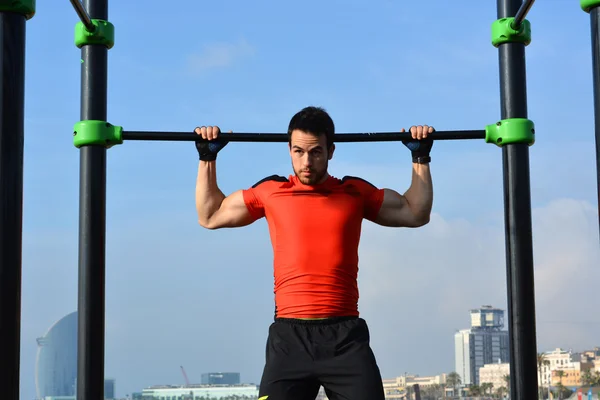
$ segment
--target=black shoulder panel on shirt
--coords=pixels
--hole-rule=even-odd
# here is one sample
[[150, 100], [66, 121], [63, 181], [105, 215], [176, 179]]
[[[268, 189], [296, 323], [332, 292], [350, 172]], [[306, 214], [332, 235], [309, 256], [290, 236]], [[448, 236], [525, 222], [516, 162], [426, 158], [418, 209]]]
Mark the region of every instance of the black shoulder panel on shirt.
[[261, 184], [265, 182], [271, 181], [282, 182], [289, 182], [289, 181], [286, 177], [277, 175], [272, 175], [262, 179], [253, 185], [252, 188], [255, 188]]
[[377, 187], [370, 182], [362, 178], [353, 176], [344, 176], [341, 181], [343, 183], [349, 180], [358, 180], [363, 182], [373, 187], [374, 188], [376, 188]]

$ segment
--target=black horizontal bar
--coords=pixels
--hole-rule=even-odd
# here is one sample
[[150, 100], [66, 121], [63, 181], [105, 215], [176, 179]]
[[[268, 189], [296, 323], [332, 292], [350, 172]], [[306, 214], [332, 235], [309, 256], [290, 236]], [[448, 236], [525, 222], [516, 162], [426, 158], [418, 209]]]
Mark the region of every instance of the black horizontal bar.
[[[169, 132], [135, 131], [122, 131], [122, 140], [170, 141], [200, 141], [204, 140], [194, 132]], [[345, 133], [335, 134], [334, 142], [374, 142], [399, 141], [411, 139], [411, 134], [408, 132], [376, 132], [372, 133]], [[288, 142], [288, 135], [279, 133], [228, 133], [222, 132], [219, 137], [225, 138], [230, 142]], [[485, 130], [464, 130], [462, 131], [436, 131], [430, 136], [435, 140], [484, 139], [486, 135]]]
[[522, 4], [515, 16], [515, 18], [513, 28], [518, 29], [522, 23], [525, 19], [532, 6], [535, 1], [536, 0], [525, 0]]
[[95, 27], [92, 22], [90, 17], [80, 1], [81, 0], [70, 0], [70, 1], [74, 8], [77, 14], [81, 21], [84, 25], [87, 31], [91, 32], [95, 31]]

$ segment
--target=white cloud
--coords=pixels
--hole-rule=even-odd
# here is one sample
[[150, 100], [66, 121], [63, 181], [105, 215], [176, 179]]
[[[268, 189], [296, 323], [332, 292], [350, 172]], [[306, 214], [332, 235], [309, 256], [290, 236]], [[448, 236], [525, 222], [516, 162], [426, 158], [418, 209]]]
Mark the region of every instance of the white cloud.
[[[459, 219], [449, 220], [435, 214], [428, 226], [414, 230], [394, 230], [369, 224], [365, 226], [361, 250], [361, 309], [372, 330], [372, 341], [383, 371], [387, 376], [401, 374], [405, 371], [436, 374], [451, 371], [454, 365], [453, 336], [456, 329], [469, 328], [469, 309], [489, 304], [506, 309], [506, 281], [504, 243], [504, 227], [497, 223], [475, 224]], [[592, 323], [597, 312], [594, 300], [594, 282], [600, 281], [600, 256], [596, 210], [590, 203], [569, 199], [558, 199], [533, 211], [535, 287], [538, 342], [538, 350], [545, 351], [558, 347], [581, 350], [598, 345], [599, 323]]]
[[254, 55], [255, 49], [245, 39], [241, 39], [234, 43], [219, 42], [205, 45], [201, 52], [192, 54], [188, 57], [188, 72], [194, 75], [202, 74], [208, 70], [219, 68], [229, 67], [242, 58]]
[[536, 236], [534, 238], [536, 269], [536, 293], [538, 305], [537, 317], [540, 347], [544, 350], [559, 347], [579, 349], [583, 346], [597, 345], [600, 332], [600, 322], [594, 316], [598, 314], [596, 309], [597, 297], [595, 284], [600, 280], [600, 249], [598, 235], [598, 212], [590, 203], [568, 199], [561, 199], [551, 203], [546, 207], [535, 210], [534, 216]]

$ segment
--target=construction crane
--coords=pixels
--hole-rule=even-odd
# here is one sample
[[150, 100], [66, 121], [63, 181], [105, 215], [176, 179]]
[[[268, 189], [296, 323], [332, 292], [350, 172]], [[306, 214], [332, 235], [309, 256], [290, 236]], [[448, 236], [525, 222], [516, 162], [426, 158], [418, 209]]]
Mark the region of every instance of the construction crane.
[[183, 374], [186, 385], [186, 386], [190, 386], [190, 383], [186, 373], [183, 367], [184, 366], [180, 366], [182, 373]]

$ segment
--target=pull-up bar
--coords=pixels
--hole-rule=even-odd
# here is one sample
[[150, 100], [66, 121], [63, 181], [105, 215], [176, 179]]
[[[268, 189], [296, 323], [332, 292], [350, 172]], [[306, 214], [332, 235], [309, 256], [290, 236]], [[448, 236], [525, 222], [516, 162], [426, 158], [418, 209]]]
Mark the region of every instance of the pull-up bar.
[[[358, 142], [384, 142], [410, 140], [411, 136], [409, 132], [375, 132], [371, 133], [343, 133], [335, 134], [334, 141], [339, 143]], [[203, 141], [203, 139], [193, 132], [156, 132], [134, 131], [123, 131], [122, 136], [124, 140], [171, 141]], [[289, 138], [287, 134], [281, 133], [224, 133], [216, 140], [223, 140], [229, 142], [288, 142]], [[485, 130], [468, 130], [466, 131], [436, 131], [428, 136], [435, 140], [485, 139], [486, 134]]]
[[[128, 141], [205, 141], [196, 132], [129, 131], [123, 131], [122, 127], [113, 125], [99, 120], [85, 120], [74, 124], [74, 145], [79, 148], [88, 145], [104, 145], [108, 147]], [[524, 143], [533, 144], [535, 140], [535, 130], [533, 122], [525, 118], [511, 118], [488, 125], [485, 130], [434, 131], [430, 136], [435, 140], [456, 140], [483, 139], [488, 143], [503, 145], [514, 143]], [[365, 133], [336, 133], [333, 140], [338, 143], [361, 142], [385, 142], [411, 140], [411, 134], [407, 132], [369, 132]], [[216, 141], [239, 142], [288, 142], [288, 135], [284, 133], [224, 133]]]

